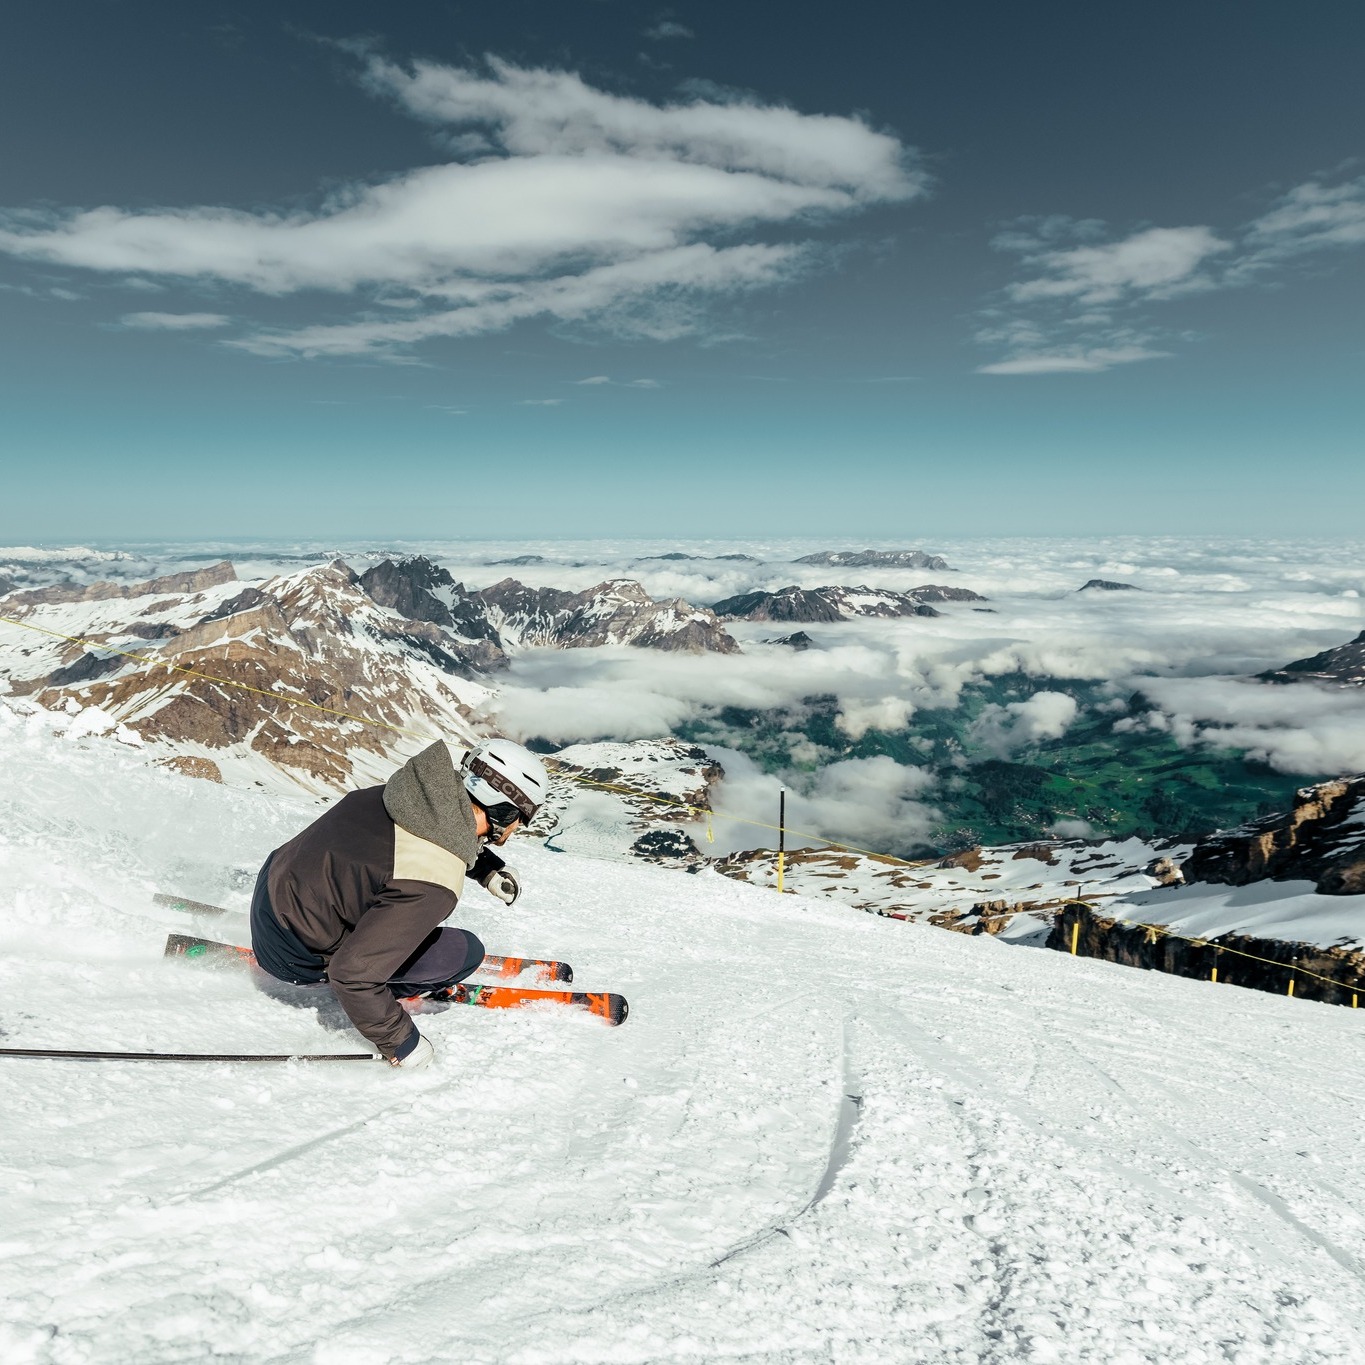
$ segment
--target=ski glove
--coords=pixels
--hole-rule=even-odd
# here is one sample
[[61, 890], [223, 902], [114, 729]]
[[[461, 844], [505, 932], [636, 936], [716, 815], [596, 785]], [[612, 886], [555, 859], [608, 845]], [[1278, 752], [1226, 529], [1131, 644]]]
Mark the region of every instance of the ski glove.
[[505, 865], [488, 873], [482, 883], [488, 892], [509, 906], [513, 905], [521, 891], [520, 883], [513, 869]]
[[390, 1059], [390, 1064], [396, 1067], [412, 1070], [420, 1070], [429, 1065], [434, 1059], [434, 1049], [431, 1043], [424, 1037], [419, 1034], [416, 1045], [401, 1058], [397, 1057]]

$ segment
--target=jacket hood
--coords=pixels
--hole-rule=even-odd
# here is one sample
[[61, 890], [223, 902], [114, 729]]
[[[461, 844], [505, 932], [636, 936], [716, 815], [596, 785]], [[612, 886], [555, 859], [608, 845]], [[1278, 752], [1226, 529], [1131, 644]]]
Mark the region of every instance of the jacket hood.
[[383, 803], [390, 817], [405, 830], [448, 851], [470, 866], [477, 860], [479, 849], [473, 806], [457, 772], [448, 745], [443, 741], [437, 741], [411, 759], [388, 780], [383, 791]]

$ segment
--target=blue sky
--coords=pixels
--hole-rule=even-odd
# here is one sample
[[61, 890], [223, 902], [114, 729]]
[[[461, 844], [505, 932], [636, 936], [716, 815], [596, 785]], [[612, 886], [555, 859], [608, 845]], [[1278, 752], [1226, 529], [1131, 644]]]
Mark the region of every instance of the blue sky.
[[864, 535], [881, 543], [932, 542], [936, 535], [1181, 532], [1355, 534], [1365, 481], [1365, 113], [1358, 67], [1365, 21], [1360, 5], [1202, 4], [649, 5], [603, 0], [473, 5], [318, 3], [199, 5], [54, 0], [10, 15], [0, 66], [0, 348], [5, 478], [0, 541], [230, 536]]

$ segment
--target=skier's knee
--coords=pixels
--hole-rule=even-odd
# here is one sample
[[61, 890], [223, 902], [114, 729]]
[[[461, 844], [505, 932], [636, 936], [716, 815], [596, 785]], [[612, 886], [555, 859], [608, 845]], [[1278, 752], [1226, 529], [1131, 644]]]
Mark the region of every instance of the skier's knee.
[[462, 977], [476, 971], [482, 963], [486, 955], [486, 951], [484, 945], [480, 939], [468, 930], [463, 930], [467, 946], [465, 966], [462, 971]]

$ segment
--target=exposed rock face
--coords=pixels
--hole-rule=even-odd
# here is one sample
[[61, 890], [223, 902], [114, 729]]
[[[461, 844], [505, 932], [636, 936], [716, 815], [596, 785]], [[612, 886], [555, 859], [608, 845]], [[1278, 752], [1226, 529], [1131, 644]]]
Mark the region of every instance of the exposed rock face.
[[762, 591], [739, 595], [716, 603], [713, 610], [723, 619], [812, 623], [844, 621], [856, 617], [882, 617], [937, 616], [941, 614], [913, 595], [863, 586], [849, 587], [837, 585], [807, 590], [794, 585], [774, 592]]
[[360, 578], [360, 584], [375, 601], [398, 612], [409, 619], [430, 621], [448, 627], [453, 621], [448, 604], [436, 596], [436, 589], [449, 589], [453, 593], [457, 586], [449, 573], [425, 557], [417, 556], [397, 562], [387, 559], [367, 570]]
[[1365, 893], [1365, 776], [1354, 776], [1299, 789], [1290, 812], [1267, 817], [1200, 840], [1180, 868], [1186, 881], [1241, 885], [1260, 880], [1311, 880], [1323, 895], [1349, 895]]
[[1184, 884], [1184, 876], [1178, 864], [1169, 857], [1160, 857], [1152, 861], [1144, 870], [1160, 887], [1172, 887]]
[[811, 648], [814, 642], [810, 636], [804, 631], [798, 631], [788, 636], [769, 639], [763, 643], [783, 645], [798, 651], [803, 651]]
[[399, 561], [386, 560], [368, 570], [359, 580], [361, 587], [379, 604], [394, 610], [407, 619], [425, 621], [444, 628], [456, 637], [456, 653], [476, 669], [491, 670], [505, 666], [507, 659], [500, 639], [483, 603], [473, 596], [444, 569], [421, 555]]
[[913, 616], [934, 617], [942, 614], [913, 595], [862, 586], [850, 587], [834, 586], [819, 590], [826, 598], [845, 618], [858, 617], [896, 618]]
[[633, 580], [609, 580], [577, 594], [553, 588], [530, 588], [510, 578], [473, 594], [486, 608], [488, 617], [504, 643], [568, 647], [590, 647], [611, 644], [661, 649], [669, 651], [737, 653], [738, 643], [723, 629], [712, 609], [695, 607], [680, 599], [655, 601]]
[[1098, 579], [1088, 580], [1078, 591], [1096, 590], [1109, 591], [1141, 591], [1135, 585], [1114, 581]]
[[1226, 934], [1213, 941], [1197, 941], [1164, 933], [1159, 926], [1145, 927], [1117, 922], [1101, 909], [1075, 902], [1059, 912], [1045, 946], [1069, 953], [1074, 926], [1079, 955], [1210, 981], [1214, 968], [1219, 982], [1285, 995], [1292, 975], [1296, 997], [1349, 1006], [1353, 995], [1365, 994], [1365, 954], [1347, 947], [1326, 947], [1240, 934]]
[[[202, 759], [222, 772], [223, 764], [279, 768], [311, 790], [341, 787], [359, 778], [387, 776], [398, 745], [438, 733], [463, 738], [472, 734], [467, 718], [488, 692], [458, 678], [471, 672], [467, 662], [453, 655], [450, 635], [431, 622], [406, 619], [372, 601], [344, 563], [282, 575], [234, 595], [235, 575], [217, 568], [210, 584], [188, 598], [169, 594], [209, 581], [201, 575], [178, 575], [140, 585], [148, 594], [123, 602], [123, 592], [27, 604], [21, 616], [94, 642], [89, 648], [54, 640], [10, 663], [11, 686], [51, 708], [70, 703], [99, 707], [151, 743], [174, 747], [177, 759]], [[162, 637], [158, 647], [127, 639], [130, 606], [144, 632]], [[364, 725], [336, 712], [365, 717], [379, 724]], [[19, 664], [34, 670], [25, 680]], [[114, 647], [143, 657], [112, 653]]]
[[1365, 687], [1365, 630], [1353, 640], [1310, 657], [1292, 662], [1279, 669], [1259, 674], [1261, 680], [1277, 683], [1319, 682], [1342, 686]]
[[758, 562], [755, 557], [744, 553], [731, 553], [713, 556], [698, 555], [682, 552], [671, 552], [663, 554], [638, 557], [637, 562], [666, 561], [733, 561]]
[[795, 585], [773, 592], [759, 591], [738, 595], [715, 603], [713, 609], [718, 617], [728, 619], [813, 623], [818, 622], [837, 622], [845, 619], [842, 613], [826, 598], [824, 589], [806, 590]]
[[983, 602], [989, 599], [969, 589], [931, 584], [909, 589], [908, 595], [921, 602]]
[[18, 607], [137, 598], [146, 596], [189, 595], [236, 580], [235, 568], [228, 560], [200, 570], [173, 574], [136, 584], [120, 584], [102, 581], [84, 586], [63, 584], [17, 593], [6, 605]]
[[223, 779], [221, 771], [216, 763], [209, 759], [198, 755], [174, 755], [157, 761], [158, 765], [185, 775], [222, 784]]
[[0, 574], [0, 596], [3, 596], [15, 590], [17, 585], [11, 580]]
[[519, 556], [487, 562], [491, 566], [499, 566], [522, 567], [545, 563], [545, 557], [538, 554], [525, 554]]
[[795, 563], [849, 567], [896, 567], [930, 569], [935, 571], [950, 570], [946, 560], [919, 550], [893, 551], [881, 551], [868, 549], [860, 552], [821, 551], [796, 559]]

